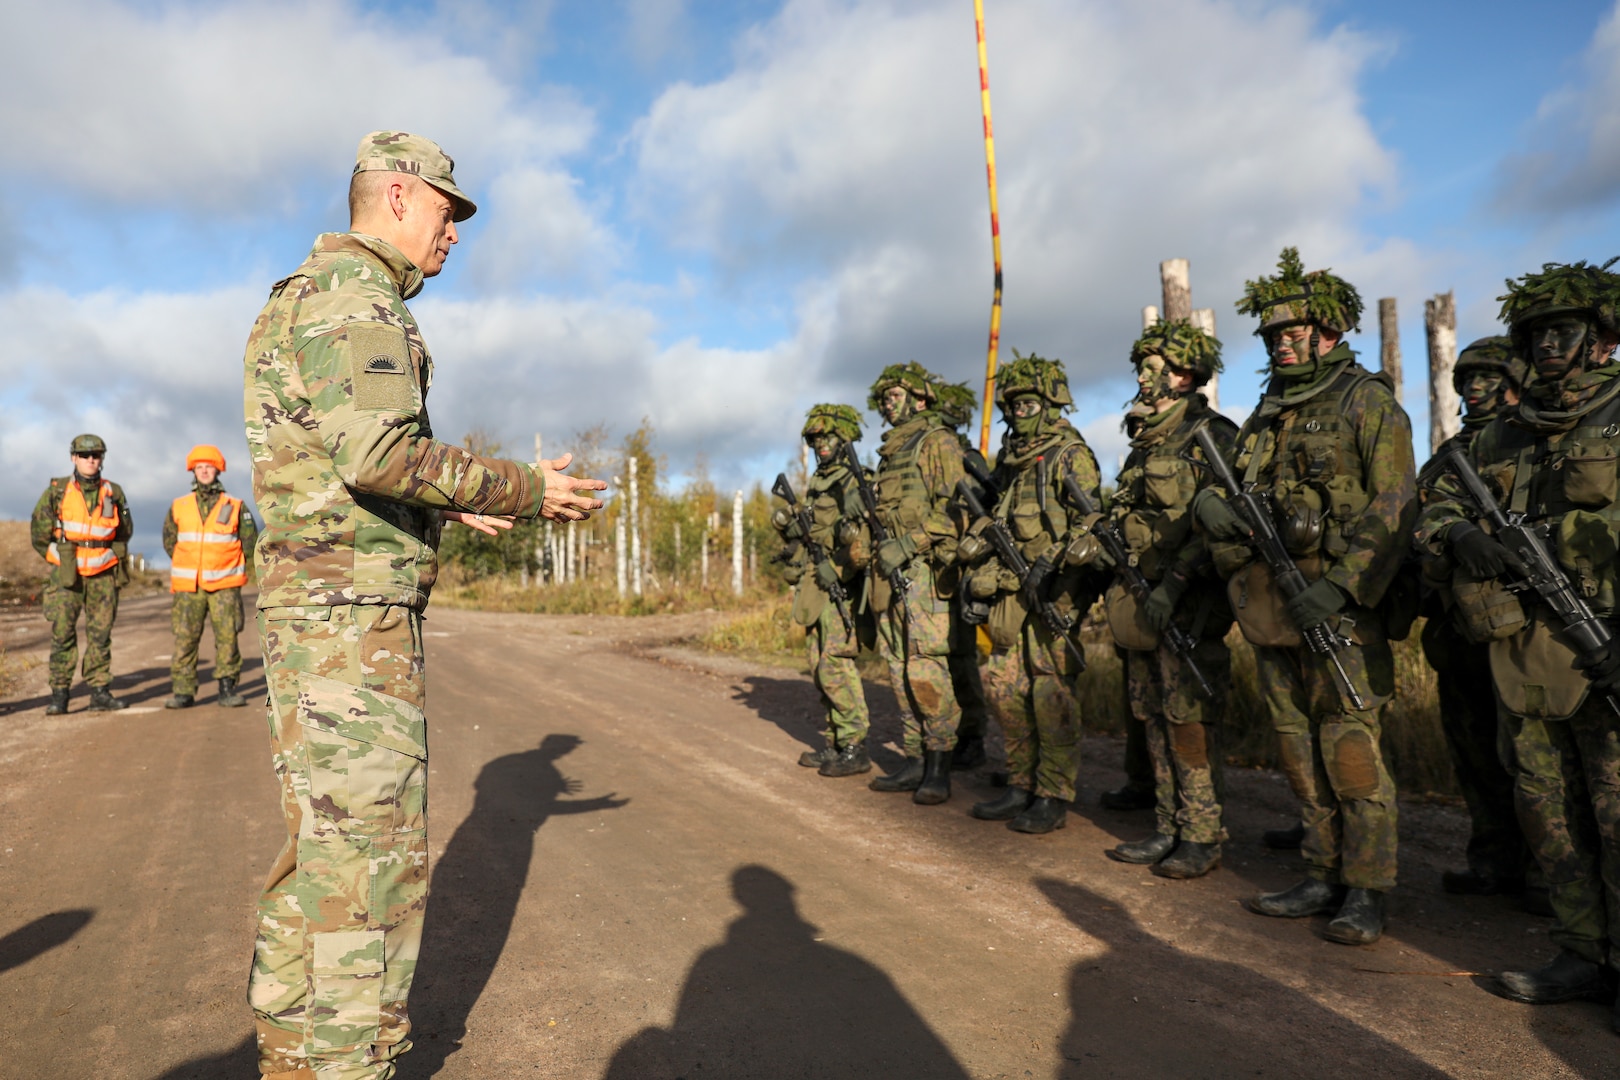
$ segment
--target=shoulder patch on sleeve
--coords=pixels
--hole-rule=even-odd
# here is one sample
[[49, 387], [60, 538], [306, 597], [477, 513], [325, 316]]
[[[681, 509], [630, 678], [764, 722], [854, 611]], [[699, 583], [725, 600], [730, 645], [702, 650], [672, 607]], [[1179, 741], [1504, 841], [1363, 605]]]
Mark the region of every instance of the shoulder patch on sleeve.
[[417, 407], [417, 391], [412, 378], [407, 340], [403, 329], [384, 323], [350, 323], [345, 329], [349, 344], [355, 407], [365, 409], [413, 412]]

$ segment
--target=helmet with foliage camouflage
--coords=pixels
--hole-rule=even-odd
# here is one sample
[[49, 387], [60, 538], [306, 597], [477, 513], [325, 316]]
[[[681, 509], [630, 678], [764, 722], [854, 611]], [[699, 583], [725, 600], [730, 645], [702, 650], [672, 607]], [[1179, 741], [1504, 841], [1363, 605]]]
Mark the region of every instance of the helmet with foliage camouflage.
[[862, 434], [861, 414], [853, 407], [841, 404], [816, 404], [809, 412], [801, 434], [807, 439], [818, 434], [831, 434], [847, 443], [858, 442]]
[[72, 441], [70, 447], [70, 453], [77, 454], [106, 454], [106, 445], [98, 435], [86, 433], [75, 437]]
[[1454, 367], [1453, 380], [1454, 389], [1461, 395], [1464, 383], [1471, 373], [1481, 371], [1498, 372], [1516, 388], [1523, 386], [1528, 368], [1527, 362], [1515, 352], [1512, 339], [1505, 336], [1492, 336], [1479, 339], [1466, 346], [1459, 355]]
[[1255, 333], [1260, 336], [1292, 325], [1309, 324], [1339, 334], [1358, 330], [1363, 304], [1356, 288], [1327, 270], [1305, 272], [1297, 248], [1289, 247], [1281, 251], [1277, 275], [1246, 281], [1244, 298], [1236, 303], [1239, 313], [1257, 316], [1261, 322]]
[[960, 428], [971, 423], [977, 409], [978, 401], [973, 389], [966, 383], [948, 383], [941, 381], [936, 387], [935, 409], [950, 426]]
[[884, 393], [893, 386], [900, 386], [922, 401], [932, 403], [937, 395], [937, 378], [915, 360], [904, 364], [893, 364], [885, 367], [869, 391], [868, 407], [875, 411], [879, 409]]
[[1220, 355], [1222, 345], [1216, 338], [1185, 320], [1159, 321], [1147, 328], [1132, 346], [1130, 359], [1133, 366], [1138, 366], [1146, 356], [1160, 355], [1170, 367], [1194, 373], [1196, 385], [1203, 386], [1217, 373], [1224, 370]]
[[1003, 411], [1007, 410], [1010, 399], [1015, 395], [1031, 393], [1038, 394], [1051, 405], [1067, 408], [1074, 405], [1062, 360], [1041, 358], [1036, 354], [1022, 355], [1014, 349], [1015, 360], [998, 373], [996, 387], [996, 403]]
[[1509, 326], [1514, 343], [1522, 351], [1526, 351], [1525, 330], [1532, 321], [1548, 316], [1567, 314], [1588, 315], [1602, 332], [1620, 335], [1616, 309], [1620, 298], [1620, 275], [1608, 270], [1620, 257], [1597, 267], [1582, 261], [1569, 265], [1545, 263], [1540, 272], [1527, 274], [1516, 281], [1506, 280], [1508, 292], [1497, 299], [1503, 302], [1499, 318]]

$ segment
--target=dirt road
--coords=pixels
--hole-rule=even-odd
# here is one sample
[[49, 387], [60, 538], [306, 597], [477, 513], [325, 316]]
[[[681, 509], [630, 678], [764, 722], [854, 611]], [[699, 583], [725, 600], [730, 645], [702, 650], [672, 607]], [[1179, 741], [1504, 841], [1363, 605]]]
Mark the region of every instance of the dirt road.
[[[1354, 950], [1322, 941], [1319, 923], [1264, 920], [1241, 909], [1241, 897], [1295, 880], [1296, 858], [1261, 850], [1259, 831], [1286, 823], [1292, 800], [1278, 777], [1247, 770], [1233, 776], [1227, 866], [1203, 881], [1171, 884], [1103, 858], [1103, 848], [1146, 831], [1146, 817], [1096, 810], [1096, 791], [1117, 782], [1118, 744], [1089, 741], [1081, 804], [1064, 831], [1033, 839], [967, 817], [967, 804], [991, 789], [960, 774], [952, 802], [930, 809], [867, 790], [864, 778], [826, 781], [793, 761], [814, 735], [815, 692], [798, 674], [658, 649], [698, 620], [546, 618], [434, 611], [429, 620], [433, 894], [413, 1011], [418, 1040], [400, 1076], [676, 1079], [1364, 1076], [1548, 1077], [1620, 1075], [1620, 1050], [1605, 1007], [1587, 1004], [1531, 1009], [1491, 997], [1469, 975], [1546, 956], [1548, 922], [1518, 914], [1508, 901], [1445, 898], [1435, 885], [1462, 845], [1462, 819], [1455, 810], [1403, 804], [1402, 887], [1393, 899], [1391, 931], [1377, 946]], [[85, 713], [82, 687], [67, 717], [45, 718], [43, 668], [29, 673], [25, 698], [0, 705], [0, 1076], [12, 1080], [169, 1080], [255, 1076], [243, 995], [255, 892], [280, 840], [261, 709], [217, 710], [209, 682], [199, 708], [167, 713], [167, 598], [149, 596], [123, 608], [114, 651], [118, 691], [137, 707], [116, 715]], [[14, 653], [42, 654], [44, 622], [36, 614], [0, 614], [0, 640]], [[894, 713], [876, 688], [878, 732], [892, 740]], [[264, 686], [250, 631], [247, 690]]]

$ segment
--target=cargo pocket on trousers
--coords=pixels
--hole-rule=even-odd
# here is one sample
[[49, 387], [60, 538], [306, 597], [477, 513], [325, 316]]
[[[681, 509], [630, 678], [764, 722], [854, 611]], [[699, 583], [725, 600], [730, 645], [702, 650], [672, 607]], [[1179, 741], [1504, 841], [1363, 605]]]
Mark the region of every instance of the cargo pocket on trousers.
[[425, 829], [426, 771], [425, 719], [420, 709], [396, 697], [303, 672], [298, 677], [298, 719], [304, 731], [309, 766], [310, 804], [314, 819], [305, 826], [317, 835], [382, 836]]
[[355, 1047], [369, 1047], [376, 1039], [381, 1022], [381, 991], [385, 970], [383, 930], [365, 931], [340, 931], [312, 934], [311, 1001], [306, 1016], [306, 1030], [312, 1049], [319, 1051]]

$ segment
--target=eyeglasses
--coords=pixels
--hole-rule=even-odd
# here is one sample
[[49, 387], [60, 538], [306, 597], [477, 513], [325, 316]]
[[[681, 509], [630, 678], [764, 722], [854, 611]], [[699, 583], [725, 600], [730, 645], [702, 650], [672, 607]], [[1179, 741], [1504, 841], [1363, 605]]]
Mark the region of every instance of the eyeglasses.
[[72, 456], [78, 458], [82, 458], [92, 460], [103, 460], [104, 454], [100, 452], [90, 452], [88, 453], [74, 452]]

